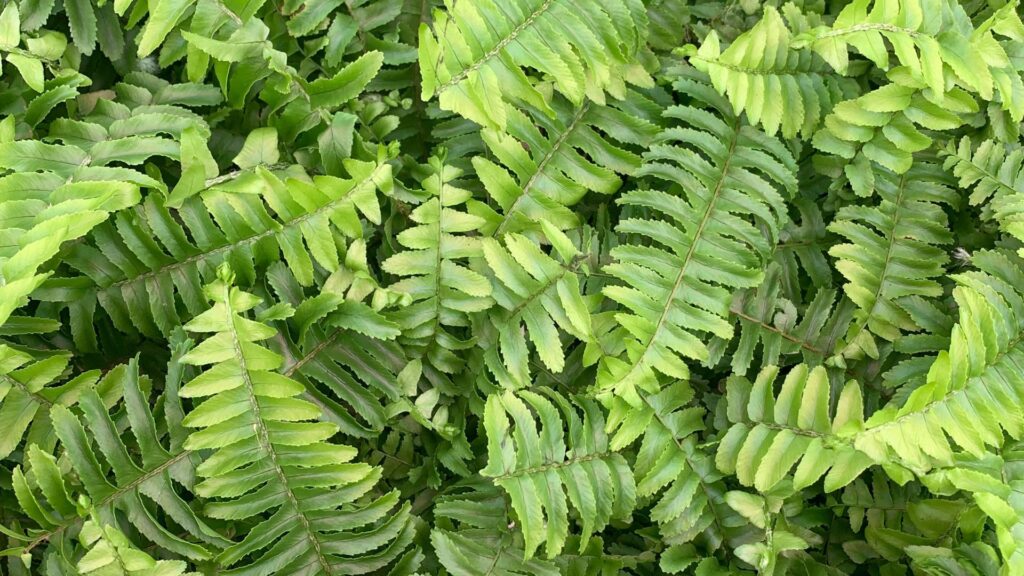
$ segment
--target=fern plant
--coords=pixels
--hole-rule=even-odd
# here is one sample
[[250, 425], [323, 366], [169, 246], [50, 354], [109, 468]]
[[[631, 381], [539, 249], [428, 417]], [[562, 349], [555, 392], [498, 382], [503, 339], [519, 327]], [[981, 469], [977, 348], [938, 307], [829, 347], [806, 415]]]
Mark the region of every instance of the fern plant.
[[0, 574], [14, 576], [372, 575], [389, 576], [631, 576], [747, 574], [1024, 575], [1023, 451], [1024, 211], [1024, 23], [1017, 0], [710, 1], [660, 0], [112, 0], [6, 0], [0, 10]]

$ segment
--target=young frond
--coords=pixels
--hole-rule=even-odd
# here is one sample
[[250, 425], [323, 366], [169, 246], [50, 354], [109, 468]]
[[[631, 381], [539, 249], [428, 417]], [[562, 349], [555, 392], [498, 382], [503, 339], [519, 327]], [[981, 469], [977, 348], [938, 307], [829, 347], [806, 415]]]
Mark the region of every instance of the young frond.
[[187, 563], [179, 560], [157, 560], [145, 552], [139, 549], [117, 527], [102, 524], [94, 520], [89, 520], [83, 526], [78, 539], [89, 549], [76, 564], [80, 576], [199, 576], [198, 572], [187, 572]]
[[568, 503], [578, 512], [581, 529], [579, 545], [581, 553], [594, 533], [600, 532], [612, 520], [629, 521], [635, 502], [635, 485], [628, 464], [622, 456], [611, 449], [605, 431], [605, 420], [600, 408], [593, 400], [579, 399], [578, 404], [552, 391], [524, 391], [514, 394], [510, 391], [489, 395], [484, 412], [484, 425], [487, 436], [488, 464], [479, 474], [491, 479], [508, 494], [524, 537], [524, 559], [531, 559], [540, 545], [544, 544], [548, 559], [561, 554], [569, 534]]
[[382, 473], [378, 467], [351, 462], [358, 452], [352, 447], [328, 442], [338, 429], [332, 422], [317, 421], [323, 413], [316, 404], [296, 397], [305, 390], [301, 384], [277, 372], [284, 358], [259, 344], [277, 333], [265, 324], [247, 318], [246, 312], [258, 305], [260, 299], [233, 286], [230, 269], [224, 264], [218, 269], [218, 279], [204, 289], [213, 306], [185, 325], [188, 331], [210, 335], [181, 359], [182, 363], [205, 367], [204, 371], [181, 388], [181, 397], [202, 399], [184, 416], [183, 425], [193, 429], [184, 445], [187, 450], [211, 450], [195, 472], [203, 479], [194, 486], [197, 494], [208, 499], [203, 513], [219, 520], [254, 519], [251, 530], [216, 556], [219, 564], [253, 574], [300, 573], [315, 575], [363, 574], [385, 567], [406, 549], [413, 537], [408, 505], [399, 505], [396, 491], [376, 495], [372, 492]]
[[598, 5], [572, 0], [519, 0], [462, 2], [446, 0], [447, 11], [435, 11], [432, 28], [422, 24], [419, 35], [419, 55], [423, 101], [437, 96], [442, 108], [453, 111], [485, 127], [505, 130], [515, 105], [529, 105], [555, 116], [540, 89], [525, 72], [523, 68], [533, 68], [548, 77], [558, 91], [576, 106], [581, 105], [586, 98], [603, 105], [606, 93], [618, 99], [626, 98], [626, 84], [651, 85], [651, 78], [635, 59], [646, 39], [646, 11], [640, 0], [609, 0]]
[[780, 142], [755, 129], [741, 124], [725, 101], [704, 84], [684, 77], [676, 82], [675, 89], [711, 106], [710, 110], [682, 104], [668, 108], [664, 115], [680, 125], [665, 129], [650, 148], [639, 174], [650, 177], [657, 188], [634, 190], [619, 196], [618, 203], [629, 208], [633, 216], [621, 219], [616, 230], [630, 240], [610, 250], [615, 261], [603, 269], [625, 284], [604, 287], [603, 294], [626, 308], [615, 316], [623, 331], [624, 355], [604, 355], [599, 371], [596, 388], [622, 396], [638, 406], [637, 388], [656, 393], [659, 388], [657, 372], [673, 378], [687, 378], [688, 371], [681, 358], [708, 360], [708, 350], [697, 334], [708, 333], [724, 338], [732, 337], [732, 325], [727, 320], [733, 290], [757, 286], [786, 218], [783, 194], [792, 195], [796, 186], [794, 160]]

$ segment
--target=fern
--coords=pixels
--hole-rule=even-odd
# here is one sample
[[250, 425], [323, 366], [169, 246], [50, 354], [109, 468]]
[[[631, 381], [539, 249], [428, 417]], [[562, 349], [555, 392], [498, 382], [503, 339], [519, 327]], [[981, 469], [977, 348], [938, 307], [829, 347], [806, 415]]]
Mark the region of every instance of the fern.
[[[480, 473], [507, 492], [522, 528], [525, 559], [529, 560], [543, 543], [550, 559], [562, 551], [568, 535], [568, 502], [581, 513], [582, 524], [580, 543], [581, 551], [594, 533], [599, 532], [613, 519], [628, 521], [635, 496], [633, 479], [623, 457], [611, 450], [603, 432], [604, 420], [597, 405], [591, 401], [582, 402], [583, 418], [571, 401], [555, 393], [545, 395], [523, 390], [517, 395], [508, 392], [488, 397], [484, 417], [488, 441], [488, 465]], [[531, 407], [540, 421], [538, 429]], [[515, 426], [510, 433], [509, 415]]]
[[592, 338], [591, 319], [587, 305], [581, 293], [579, 278], [576, 271], [581, 255], [570, 239], [546, 222], [541, 221], [554, 248], [552, 255], [546, 254], [536, 245], [523, 236], [511, 233], [505, 236], [505, 246], [490, 237], [483, 241], [483, 255], [494, 276], [492, 294], [496, 302], [507, 313], [490, 316], [497, 343], [489, 347], [493, 354], [488, 355], [488, 364], [500, 380], [508, 379], [510, 387], [522, 387], [530, 384], [529, 355], [526, 336], [532, 342], [537, 354], [547, 369], [554, 373], [562, 372], [565, 366], [565, 356], [558, 329], [584, 342]]
[[795, 490], [808, 486], [823, 476], [825, 490], [830, 491], [843, 486], [858, 476], [872, 461], [851, 446], [850, 437], [863, 428], [863, 401], [859, 385], [854, 381], [847, 382], [839, 397], [834, 415], [830, 417], [830, 385], [827, 371], [821, 366], [811, 369], [801, 363], [790, 370], [777, 396], [772, 388], [779, 369], [770, 366], [762, 370], [752, 385], [744, 379], [735, 379], [729, 383], [729, 420], [735, 422], [722, 439], [715, 460], [722, 473], [735, 474], [741, 484], [754, 487], [761, 492], [769, 492], [786, 477], [795, 465], [792, 481]]
[[427, 100], [436, 95], [442, 107], [456, 112], [488, 128], [505, 129], [512, 112], [512, 104], [527, 104], [554, 115], [541, 93], [522, 70], [531, 67], [550, 77], [558, 91], [575, 104], [582, 104], [584, 96], [598, 103], [604, 103], [606, 92], [617, 98], [625, 98], [625, 82], [647, 86], [652, 80], [633, 59], [642, 46], [646, 33], [646, 13], [638, 0], [616, 0], [595, 9], [588, 9], [574, 0], [516, 0], [508, 4], [447, 2], [448, 12], [435, 12], [432, 32], [427, 26], [420, 27], [419, 46], [422, 99]]
[[[977, 456], [984, 454], [988, 447], [1002, 445], [1004, 429], [1013, 436], [1018, 436], [1020, 414], [1012, 408], [1016, 403], [1018, 378], [1014, 374], [1021, 330], [1017, 312], [1022, 302], [1018, 290], [1020, 265], [999, 251], [976, 253], [971, 260], [980, 270], [958, 275], [954, 295], [960, 307], [959, 323], [953, 328], [949, 350], [941, 352], [929, 370], [926, 384], [915, 390], [903, 406], [888, 406], [872, 415], [855, 441], [857, 448], [880, 462], [889, 462], [917, 473], [951, 463], [955, 448]], [[908, 442], [903, 438], [917, 438], [917, 442]]]
[[942, 275], [947, 258], [941, 247], [953, 240], [948, 231], [943, 204], [956, 208], [959, 199], [948, 185], [945, 175], [933, 164], [919, 161], [916, 166], [900, 176], [881, 168], [877, 173], [874, 187], [880, 198], [879, 205], [872, 207], [857, 205], [845, 206], [839, 210], [829, 229], [847, 239], [850, 243], [833, 246], [829, 253], [838, 259], [836, 267], [847, 280], [843, 290], [859, 309], [846, 338], [848, 347], [864, 349], [870, 356], [877, 356], [875, 345], [866, 331], [890, 341], [896, 340], [903, 331], [913, 331], [918, 328], [909, 314], [898, 303], [909, 296], [936, 297], [943, 295], [943, 287], [934, 279]]
[[[673, 378], [687, 378], [687, 370], [678, 357], [707, 360], [708, 350], [692, 332], [708, 332], [728, 339], [733, 328], [725, 321], [731, 296], [729, 289], [754, 286], [760, 281], [761, 267], [771, 252], [783, 220], [781, 191], [794, 191], [793, 160], [779, 143], [738, 124], [725, 102], [710, 92], [708, 86], [683, 78], [674, 84], [677, 91], [690, 93], [713, 107], [722, 117], [692, 106], [677, 106], [667, 109], [666, 116], [684, 125], [663, 130], [648, 153], [640, 173], [660, 180], [669, 191], [650, 189], [632, 191], [621, 196], [619, 204], [662, 213], [672, 220], [655, 220], [638, 217], [621, 220], [617, 229], [620, 233], [642, 235], [662, 246], [625, 244], [611, 250], [616, 261], [604, 269], [627, 285], [606, 287], [602, 293], [629, 309], [616, 316], [625, 333], [625, 358], [610, 355], [603, 357], [597, 383], [598, 388], [619, 394], [637, 406], [637, 387], [655, 393], [658, 389], [656, 371]], [[764, 226], [766, 233], [759, 231], [751, 221]]]
[[203, 480], [194, 487], [199, 495], [214, 499], [205, 506], [205, 514], [222, 520], [245, 519], [266, 512], [270, 517], [256, 523], [241, 541], [234, 542], [217, 556], [218, 563], [230, 567], [250, 557], [242, 567], [256, 573], [308, 571], [315, 574], [365, 573], [384, 566], [399, 555], [412, 539], [407, 506], [387, 517], [398, 501], [394, 491], [375, 498], [366, 496], [380, 477], [380, 470], [365, 464], [350, 462], [357, 452], [351, 447], [326, 442], [337, 429], [328, 422], [309, 422], [321, 416], [317, 405], [295, 398], [303, 389], [298, 383], [272, 371], [280, 367], [282, 358], [257, 343], [274, 335], [274, 329], [242, 315], [259, 303], [255, 296], [233, 287], [230, 269], [222, 264], [217, 279], [204, 290], [214, 305], [185, 325], [189, 331], [212, 334], [180, 360], [187, 364], [210, 367], [183, 386], [179, 394], [187, 398], [207, 398], [185, 415], [182, 425], [195, 429], [183, 445], [190, 450], [213, 450], [195, 471]]
[[[67, 450], [66, 456], [77, 477], [76, 484], [70, 484], [49, 452], [35, 444], [28, 450], [31, 475], [27, 476], [20, 468], [15, 470], [13, 480], [18, 501], [40, 528], [26, 533], [21, 553], [25, 554], [44, 543], [59, 548], [72, 529], [81, 525], [83, 518], [78, 514], [79, 494], [86, 497], [87, 509], [106, 525], [113, 525], [121, 515], [148, 540], [164, 549], [194, 560], [212, 558], [210, 550], [224, 547], [228, 542], [195, 513], [181, 497], [176, 487], [193, 490], [196, 456], [180, 446], [184, 431], [174, 423], [181, 408], [175, 396], [169, 394], [164, 398], [171, 442], [161, 437], [138, 371], [137, 359], [124, 366], [120, 366], [107, 377], [108, 389], [123, 394], [130, 436], [123, 438], [107, 409], [107, 402], [94, 389], [84, 392], [79, 404], [84, 415], [80, 417], [59, 403], [49, 409], [54, 430]], [[171, 531], [163, 524], [163, 517], [170, 519], [185, 532], [184, 536]], [[139, 451], [138, 461], [129, 454], [127, 438]]]
[[443, 155], [432, 159], [425, 169], [423, 184], [427, 199], [409, 215], [417, 225], [403, 232], [397, 240], [409, 250], [393, 255], [383, 263], [384, 270], [405, 277], [390, 288], [410, 295], [414, 303], [394, 316], [410, 345], [420, 348], [430, 363], [443, 372], [454, 372], [461, 363], [452, 351], [465, 349], [473, 344], [449, 332], [448, 327], [468, 326], [467, 313], [485, 310], [492, 305], [490, 284], [485, 277], [458, 262], [465, 259], [482, 255], [480, 240], [464, 234], [478, 229], [484, 224], [481, 218], [454, 208], [468, 201], [471, 193], [453, 184], [462, 172], [444, 162]]

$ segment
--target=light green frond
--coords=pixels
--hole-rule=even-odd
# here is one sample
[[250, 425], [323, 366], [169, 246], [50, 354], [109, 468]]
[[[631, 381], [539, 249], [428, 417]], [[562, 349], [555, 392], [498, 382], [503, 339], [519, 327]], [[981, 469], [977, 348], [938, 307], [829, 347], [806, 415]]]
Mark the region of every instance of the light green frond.
[[276, 331], [244, 314], [258, 304], [259, 299], [232, 286], [230, 270], [223, 264], [218, 271], [218, 279], [204, 290], [214, 305], [185, 325], [188, 331], [210, 335], [180, 360], [206, 369], [180, 389], [181, 397], [199, 399], [182, 423], [193, 430], [184, 444], [186, 449], [211, 451], [197, 469], [196, 494], [208, 499], [203, 511], [209, 517], [224, 520], [255, 519], [250, 530], [216, 557], [219, 564], [254, 574], [299, 573], [321, 575], [366, 573], [385, 567], [406, 549], [413, 537], [408, 505], [399, 506], [397, 492], [372, 495], [382, 471], [376, 467], [351, 461], [357, 454], [353, 447], [327, 442], [338, 430], [333, 423], [318, 421], [322, 412], [316, 404], [297, 398], [305, 387], [277, 371], [284, 359], [259, 343], [274, 336]]
[[889, 405], [873, 414], [866, 424], [866, 429], [856, 437], [855, 445], [877, 462], [890, 464], [921, 474], [937, 466], [948, 466], [957, 452], [965, 452], [978, 457], [1003, 444], [1004, 432], [1017, 439], [1024, 431], [1022, 417], [1018, 408], [1024, 387], [1019, 371], [1024, 359], [1021, 341], [1024, 330], [1024, 299], [1019, 291], [1024, 279], [1019, 262], [1002, 251], [980, 251], [973, 255], [972, 262], [978, 269], [953, 276], [958, 284], [952, 293], [959, 306], [959, 321], [953, 328], [949, 350], [940, 352], [929, 370], [926, 383], [915, 390], [903, 406]]
[[909, 312], [899, 305], [902, 300], [908, 297], [936, 298], [943, 295], [943, 289], [937, 280], [945, 271], [947, 245], [953, 241], [943, 206], [958, 208], [959, 198], [948, 176], [935, 165], [924, 161], [919, 161], [904, 174], [895, 174], [883, 168], [876, 169], [874, 187], [880, 198], [877, 206], [850, 205], [840, 208], [828, 229], [846, 239], [847, 243], [833, 246], [828, 253], [837, 259], [836, 268], [846, 279], [845, 293], [858, 307], [854, 322], [846, 336], [847, 352], [863, 349], [869, 356], [877, 357], [877, 346], [871, 335], [875, 335], [887, 341], [895, 341], [903, 332], [920, 330]]
[[824, 476], [824, 490], [828, 492], [846, 485], [874, 462], [853, 448], [850, 438], [863, 428], [864, 409], [860, 385], [851, 379], [843, 387], [833, 413], [831, 398], [832, 385], [824, 366], [809, 368], [801, 363], [790, 370], [777, 394], [774, 385], [779, 369], [771, 366], [761, 370], [753, 384], [742, 377], [734, 377], [728, 381], [728, 418], [733, 424], [720, 441], [715, 463], [721, 472], [735, 475], [743, 486], [752, 486], [762, 493], [769, 491], [791, 476], [793, 489], [798, 490], [809, 486]]
[[385, 271], [403, 278], [389, 288], [410, 295], [413, 303], [395, 313], [393, 318], [402, 328], [404, 342], [420, 351], [432, 365], [444, 372], [454, 372], [463, 362], [455, 352], [472, 347], [472, 341], [460, 339], [450, 329], [469, 326], [468, 313], [484, 311], [493, 305], [491, 285], [487, 278], [467, 266], [468, 259], [482, 256], [482, 245], [479, 238], [469, 235], [484, 226], [484, 219], [459, 209], [471, 198], [471, 192], [459, 186], [460, 170], [444, 163], [442, 157], [434, 157], [425, 168], [422, 183], [428, 198], [409, 215], [415, 225], [397, 234], [398, 243], [407, 248], [384, 261], [381, 266]]
[[78, 538], [89, 549], [77, 563], [77, 568], [81, 576], [199, 576], [198, 572], [185, 572], [188, 568], [186, 562], [178, 560], [158, 560], [138, 548], [119, 530], [115, 526], [101, 524], [91, 519], [84, 524]]
[[798, 135], [809, 137], [816, 131], [822, 120], [845, 95], [841, 80], [832, 75], [825, 62], [808, 50], [798, 50], [793, 47], [793, 37], [779, 13], [773, 6], [766, 6], [762, 19], [750, 30], [737, 37], [725, 50], [721, 50], [719, 35], [713, 30], [703, 41], [699, 49], [684, 48], [692, 65], [708, 74], [716, 90], [727, 96], [737, 116], [745, 112], [750, 123], [761, 126], [769, 136], [779, 132], [788, 139]]
[[533, 68], [548, 77], [556, 90], [577, 106], [587, 98], [603, 105], [607, 93], [618, 99], [626, 98], [626, 84], [651, 85], [651, 79], [635, 58], [646, 40], [646, 11], [640, 0], [609, 0], [598, 5], [572, 0], [486, 0], [467, 2], [446, 0], [447, 11], [435, 11], [432, 28], [422, 24], [419, 35], [419, 63], [423, 77], [421, 91], [424, 102], [437, 95], [442, 108], [453, 111], [487, 128], [505, 129], [513, 112], [513, 105], [529, 105], [553, 115], [541, 90], [525, 73], [524, 68]]
[[511, 391], [488, 396], [484, 413], [484, 423], [488, 444], [488, 464], [479, 474], [491, 479], [508, 494], [524, 537], [524, 558], [529, 560], [543, 543], [549, 559], [560, 555], [569, 534], [569, 505], [578, 512], [581, 529], [579, 544], [581, 552], [594, 533], [600, 532], [613, 519], [628, 521], [635, 504], [635, 489], [633, 477], [624, 458], [612, 449], [604, 432], [605, 423], [601, 408], [591, 400], [579, 399], [578, 405], [552, 391], [542, 390], [535, 392], [523, 390], [514, 395]]

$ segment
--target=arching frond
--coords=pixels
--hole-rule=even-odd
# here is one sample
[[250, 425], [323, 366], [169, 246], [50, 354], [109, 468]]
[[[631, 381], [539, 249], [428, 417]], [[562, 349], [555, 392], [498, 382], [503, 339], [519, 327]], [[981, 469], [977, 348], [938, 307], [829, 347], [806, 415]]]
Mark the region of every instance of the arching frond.
[[712, 111], [685, 105], [668, 108], [664, 115], [680, 125], [665, 129], [648, 152], [639, 174], [651, 177], [657, 188], [631, 191], [621, 196], [617, 203], [629, 207], [635, 216], [621, 219], [616, 231], [634, 236], [610, 252], [615, 261], [604, 269], [625, 284], [605, 287], [603, 293], [626, 308], [615, 317], [623, 330], [625, 354], [603, 356], [598, 375], [597, 389], [617, 393], [638, 406], [637, 388], [658, 392], [657, 372], [673, 378], [686, 378], [687, 370], [682, 357], [706, 361], [709, 352], [697, 333], [709, 333], [728, 339], [733, 328], [726, 320], [733, 290], [757, 286], [785, 218], [782, 193], [792, 194], [796, 186], [794, 160], [779, 142], [738, 121], [725, 101], [704, 84], [684, 77], [675, 83], [676, 90], [710, 106]]
[[525, 104], [552, 113], [537, 87], [522, 69], [529, 66], [548, 76], [558, 91], [575, 104], [581, 104], [585, 98], [604, 103], [606, 92], [617, 98], [625, 98], [625, 82], [649, 86], [651, 79], [635, 59], [646, 37], [646, 12], [640, 0], [612, 0], [599, 6], [583, 4], [575, 0], [526, 0], [467, 2], [446, 0], [446, 12], [435, 12], [432, 30], [425, 25], [420, 27], [419, 62], [423, 80], [421, 86], [423, 101], [437, 96], [443, 108], [454, 111], [485, 127], [504, 129], [511, 114], [511, 104]]
[[397, 492], [371, 495], [380, 475], [379, 468], [351, 461], [357, 453], [353, 447], [327, 442], [338, 430], [332, 423], [314, 421], [322, 414], [315, 404], [297, 398], [304, 386], [277, 372], [284, 359], [258, 343], [275, 335], [273, 328], [245, 316], [260, 300], [232, 286], [230, 269], [224, 264], [218, 271], [218, 279], [204, 290], [214, 305], [185, 325], [187, 330], [210, 335], [180, 360], [184, 363], [207, 368], [181, 388], [181, 397], [205, 399], [186, 414], [182, 424], [194, 430], [185, 442], [185, 449], [213, 451], [195, 470], [201, 480], [194, 490], [208, 500], [203, 513], [216, 519], [253, 519], [252, 529], [217, 556], [218, 564], [255, 573], [362, 574], [384, 567], [400, 555], [413, 539], [408, 506], [397, 506]]
[[773, 387], [779, 368], [769, 366], [760, 372], [752, 385], [743, 377], [734, 377], [728, 383], [728, 416], [733, 425], [721, 440], [715, 461], [720, 471], [735, 475], [741, 484], [754, 487], [761, 492], [768, 492], [790, 474], [790, 470], [796, 465], [792, 478], [793, 489], [801, 489], [814, 483], [824, 475], [824, 491], [832, 491], [847, 484], [874, 462], [852, 447], [850, 438], [863, 428], [864, 409], [860, 385], [852, 379], [844, 385], [831, 417], [831, 387], [826, 369], [822, 366], [810, 368], [801, 363], [790, 370], [777, 394]]
[[980, 456], [1003, 443], [1005, 433], [1017, 439], [1023, 432], [1021, 414], [1018, 408], [1024, 384], [1019, 368], [1024, 359], [1020, 343], [1024, 332], [1024, 299], [1019, 291], [1024, 281], [1020, 263], [1004, 252], [984, 251], [973, 254], [972, 262], [979, 270], [954, 275], [958, 284], [952, 293], [959, 306], [959, 320], [952, 330], [949, 351], [941, 351], [929, 370], [926, 383], [915, 390], [902, 406], [889, 405], [873, 414], [866, 424], [866, 429], [856, 437], [855, 445], [877, 462], [893, 465], [921, 474], [937, 466], [949, 466], [958, 451]]

